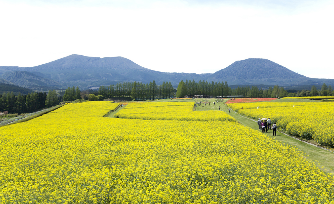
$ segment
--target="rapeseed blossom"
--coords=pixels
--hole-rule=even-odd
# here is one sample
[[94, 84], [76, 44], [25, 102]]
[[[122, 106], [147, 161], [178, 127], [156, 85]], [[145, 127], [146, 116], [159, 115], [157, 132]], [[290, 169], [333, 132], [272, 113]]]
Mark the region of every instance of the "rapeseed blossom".
[[124, 108], [115, 115], [115, 117], [122, 118], [135, 119], [158, 120], [172, 120], [195, 121], [210, 121], [208, 120], [217, 121], [223, 121], [227, 120], [231, 121], [235, 121], [235, 119], [222, 111], [215, 110], [205, 111], [193, 111], [194, 106], [194, 102], [152, 102], [148, 103], [131, 103]]
[[234, 104], [229, 104], [229, 107], [242, 114], [255, 119], [260, 118], [271, 118], [272, 121], [277, 123], [277, 124], [280, 129], [285, 131], [289, 134], [302, 137], [308, 139], [312, 138], [320, 144], [334, 145], [334, 130], [333, 126], [334, 116], [334, 103], [328, 102], [260, 102], [262, 103]]
[[333, 179], [307, 160], [299, 151], [292, 147], [284, 145], [256, 131], [229, 120], [220, 121], [210, 119], [206, 121], [125, 119], [102, 117], [118, 105], [107, 102], [89, 102], [78, 104], [69, 104], [50, 113], [29, 121], [0, 128], [0, 203], [151, 203], [309, 203], [330, 203], [334, 195]]

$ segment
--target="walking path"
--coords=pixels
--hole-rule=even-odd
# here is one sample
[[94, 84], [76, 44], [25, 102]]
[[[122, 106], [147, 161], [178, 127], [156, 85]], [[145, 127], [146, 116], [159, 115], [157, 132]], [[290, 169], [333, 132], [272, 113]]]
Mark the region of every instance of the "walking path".
[[[331, 150], [323, 147], [319, 145], [314, 144], [310, 142], [306, 141], [294, 136], [288, 134], [277, 130], [277, 132], [281, 132], [280, 133], [290, 137], [297, 140], [313, 146], [326, 150], [327, 150], [334, 153], [334, 151]], [[234, 113], [239, 115], [239, 116], [250, 120], [257, 124], [257, 121], [251, 118], [249, 118], [234, 111], [233, 111]]]
[[3, 126], [12, 124], [20, 122], [27, 121], [42, 115], [52, 111], [56, 109], [57, 109], [63, 105], [58, 105], [56, 106], [55, 106], [38, 111], [32, 113], [28, 113], [24, 115], [20, 115], [16, 117], [10, 118], [0, 121], [0, 127]]

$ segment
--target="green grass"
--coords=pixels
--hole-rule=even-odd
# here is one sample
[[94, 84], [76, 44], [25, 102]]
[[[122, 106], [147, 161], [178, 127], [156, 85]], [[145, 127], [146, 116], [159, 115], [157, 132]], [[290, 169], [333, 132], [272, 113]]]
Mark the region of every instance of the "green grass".
[[[304, 153], [305, 157], [310, 161], [314, 163], [325, 172], [329, 173], [334, 175], [334, 153], [330, 151], [311, 145], [296, 139], [290, 136], [288, 136], [281, 132], [277, 131], [276, 136], [272, 136], [272, 130], [268, 130], [268, 132], [262, 134], [266, 134], [269, 137], [274, 139], [286, 145], [293, 146], [299, 150]], [[258, 127], [257, 121], [254, 120], [241, 115], [237, 113], [231, 109], [231, 112], [229, 113], [228, 108], [229, 107], [222, 102], [219, 102], [215, 105], [213, 105], [213, 101], [217, 101], [217, 99], [195, 99], [196, 102], [203, 101], [201, 106], [197, 106], [196, 111], [214, 110], [218, 110], [219, 105], [221, 111], [224, 111], [233, 117], [241, 124], [249, 127], [260, 132], [262, 132]], [[287, 102], [291, 100], [295, 102], [306, 102], [311, 100], [305, 99], [296, 99], [298, 100], [290, 99], [285, 100], [276, 100], [276, 102]], [[208, 102], [205, 106], [203, 102]], [[210, 105], [207, 104], [210, 102]]]
[[13, 122], [8, 124], [4, 123], [5, 124], [0, 124], [0, 127], [3, 126], [14, 124], [22, 122], [26, 122], [27, 121], [35, 118], [50, 112], [57, 109], [61, 107], [63, 105], [57, 105], [55, 106], [54, 106], [50, 108], [45, 109], [39, 112], [36, 112], [36, 113], [22, 119], [16, 120], [18, 121], [13, 121]]
[[120, 107], [115, 111], [111, 111], [104, 116], [105, 117], [109, 117], [113, 118], [116, 113], [120, 110], [122, 109], [127, 105], [124, 105]]

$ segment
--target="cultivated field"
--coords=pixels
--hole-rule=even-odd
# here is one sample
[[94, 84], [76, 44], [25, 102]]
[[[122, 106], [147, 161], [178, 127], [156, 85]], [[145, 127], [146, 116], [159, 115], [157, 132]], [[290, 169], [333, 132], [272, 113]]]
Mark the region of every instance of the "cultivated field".
[[278, 128], [292, 135], [299, 136], [306, 139], [312, 139], [321, 144], [332, 146], [334, 145], [334, 128], [333, 124], [334, 118], [334, 103], [330, 102], [263, 102], [259, 103], [243, 103], [229, 104], [229, 107], [242, 114], [255, 119], [262, 118], [271, 118], [272, 122], [277, 122]]
[[290, 203], [329, 203], [334, 195], [333, 178], [305, 159], [304, 155], [293, 147], [284, 145], [259, 132], [241, 125], [223, 111], [213, 110], [208, 114], [201, 111], [193, 111], [193, 103], [185, 102], [130, 104], [115, 114], [116, 118], [102, 117], [119, 104], [107, 102], [84, 102], [86, 103], [69, 104], [52, 112], [29, 121], [0, 128], [0, 203], [141, 203], [145, 202], [156, 203]]

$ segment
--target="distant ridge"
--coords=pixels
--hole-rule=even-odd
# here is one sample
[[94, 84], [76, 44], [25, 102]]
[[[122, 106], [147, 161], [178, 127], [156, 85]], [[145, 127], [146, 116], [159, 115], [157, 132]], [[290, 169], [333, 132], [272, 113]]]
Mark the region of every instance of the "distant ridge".
[[89, 69], [96, 68], [100, 69], [102, 68], [106, 69], [113, 68], [118, 68], [137, 69], [142, 70], [146, 69], [125, 58], [121, 57], [106, 57], [102, 58], [98, 57], [88, 57], [81, 55], [73, 54], [66, 57], [47, 63], [31, 68], [33, 70], [43, 70], [44, 68], [51, 69], [59, 70], [66, 69]]
[[267, 59], [253, 58], [237, 61], [233, 63], [229, 66], [214, 73], [208, 74], [180, 73], [159, 72], [145, 68], [128, 59], [121, 57], [107, 57], [103, 58], [95, 57], [88, 57], [74, 54], [48, 63], [33, 67], [0, 67], [0, 77], [14, 84], [19, 84], [34, 89], [39, 89], [43, 88], [48, 89], [51, 87], [64, 88], [71, 86], [78, 86], [82, 89], [86, 89], [90, 87], [98, 87], [102, 85], [106, 86], [122, 82], [136, 82], [148, 83], [155, 80], [157, 84], [162, 84], [162, 82], [171, 82], [175, 88], [181, 80], [186, 80], [223, 82], [227, 81], [229, 85], [242, 86], [263, 85], [262, 87], [277, 85], [287, 87], [310, 87], [313, 85], [320, 86], [324, 83], [334, 86], [334, 79], [319, 79], [309, 78], [294, 72], [278, 64]]

